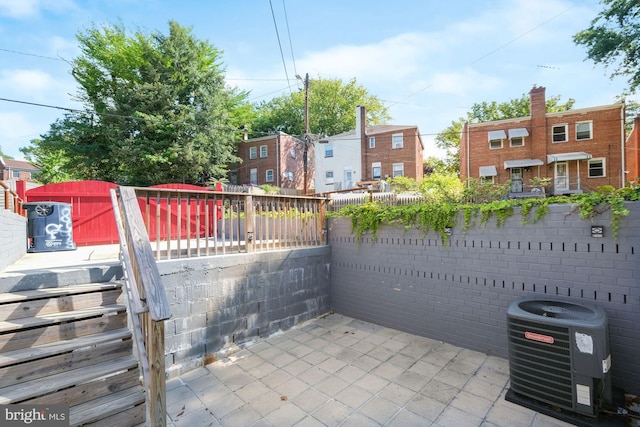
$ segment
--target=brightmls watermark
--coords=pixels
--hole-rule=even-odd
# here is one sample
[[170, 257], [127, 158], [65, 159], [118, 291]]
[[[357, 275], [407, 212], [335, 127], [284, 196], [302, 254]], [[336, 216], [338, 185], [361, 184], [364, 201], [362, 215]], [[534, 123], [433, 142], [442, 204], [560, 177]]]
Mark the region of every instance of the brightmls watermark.
[[10, 405], [4, 405], [0, 406], [0, 426], [5, 427], [29, 426], [42, 427], [69, 427], [69, 405], [40, 405], [18, 404], [12, 404]]

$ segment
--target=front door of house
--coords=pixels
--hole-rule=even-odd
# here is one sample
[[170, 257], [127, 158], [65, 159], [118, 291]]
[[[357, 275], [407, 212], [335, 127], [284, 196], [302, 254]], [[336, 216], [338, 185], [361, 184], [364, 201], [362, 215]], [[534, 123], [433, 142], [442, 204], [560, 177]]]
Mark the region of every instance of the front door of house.
[[565, 192], [569, 190], [569, 179], [568, 166], [567, 162], [556, 162], [555, 165], [554, 188], [554, 193], [561, 193]]
[[519, 193], [523, 192], [523, 181], [522, 168], [511, 168], [511, 192], [515, 193]]

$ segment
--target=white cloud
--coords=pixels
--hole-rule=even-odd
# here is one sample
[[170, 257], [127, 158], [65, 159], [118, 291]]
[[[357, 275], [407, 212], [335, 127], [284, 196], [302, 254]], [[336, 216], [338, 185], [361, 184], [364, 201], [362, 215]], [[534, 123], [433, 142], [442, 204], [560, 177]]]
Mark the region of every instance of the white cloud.
[[2, 70], [0, 77], [0, 87], [5, 91], [21, 94], [22, 97], [36, 97], [40, 98], [43, 93], [48, 91], [57, 86], [57, 82], [51, 75], [39, 70]]
[[76, 8], [72, 0], [0, 0], [0, 16], [6, 16], [17, 19], [32, 18], [41, 14], [43, 10], [52, 11], [57, 13]]
[[14, 18], [23, 18], [33, 16], [38, 14], [39, 0], [0, 0], [0, 15], [7, 16]]

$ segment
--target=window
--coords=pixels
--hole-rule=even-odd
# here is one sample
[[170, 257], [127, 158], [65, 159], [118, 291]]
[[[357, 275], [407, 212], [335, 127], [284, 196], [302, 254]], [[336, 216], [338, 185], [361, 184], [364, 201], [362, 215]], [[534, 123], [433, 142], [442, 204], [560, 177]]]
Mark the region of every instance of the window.
[[565, 142], [568, 140], [567, 137], [567, 126], [568, 125], [565, 124], [561, 125], [556, 125], [552, 127], [552, 140], [554, 143], [557, 142]]
[[489, 141], [489, 148], [492, 149], [499, 149], [503, 148], [503, 140], [501, 139], [494, 139]]
[[273, 182], [274, 180], [274, 173], [273, 169], [267, 169], [265, 173], [265, 178], [266, 182]]
[[494, 176], [482, 176], [480, 180], [481, 184], [493, 184], [494, 182]]
[[403, 148], [403, 134], [401, 133], [399, 134], [393, 134], [392, 137], [392, 149], [396, 149]]
[[283, 175], [284, 178], [289, 180], [293, 182], [294, 176], [293, 172], [287, 171], [289, 172], [284, 172]]
[[515, 137], [510, 140], [510, 146], [513, 147], [520, 147], [524, 146], [524, 137]]
[[515, 128], [513, 129], [509, 129], [508, 132], [511, 147], [520, 147], [524, 146], [525, 142], [525, 137], [530, 136], [526, 128]]
[[369, 148], [371, 149], [375, 148], [375, 137], [370, 137], [369, 140]]
[[404, 167], [403, 163], [395, 163], [397, 164], [393, 164], [393, 177], [402, 176], [404, 176]]
[[374, 162], [376, 163], [372, 163], [372, 179], [376, 180], [381, 178], [381, 163], [379, 162]]
[[268, 147], [267, 145], [263, 145], [261, 146], [260, 147], [260, 158], [266, 158], [268, 155]]
[[503, 148], [503, 142], [507, 136], [505, 130], [496, 130], [494, 131], [489, 131], [488, 133], [489, 149], [499, 149]]
[[327, 144], [326, 146], [325, 144], [325, 158], [333, 157], [333, 147], [331, 144]]
[[590, 178], [595, 177], [606, 177], [605, 164], [605, 158], [598, 158], [596, 159], [590, 159], [588, 162], [588, 175]]
[[250, 169], [250, 184], [256, 184], [256, 186], [258, 182], [257, 173], [257, 168], [254, 168]]
[[250, 147], [249, 150], [249, 159], [256, 159], [257, 157], [257, 147]]
[[20, 170], [14, 169], [12, 171], [12, 177], [16, 179], [19, 179], [20, 177]]
[[576, 123], [576, 140], [580, 140], [591, 139], [592, 137], [592, 123], [593, 122], [590, 121], [586, 122], [580, 122]]
[[333, 171], [326, 171], [325, 174], [325, 183], [328, 184], [333, 184], [334, 182], [334, 175]]

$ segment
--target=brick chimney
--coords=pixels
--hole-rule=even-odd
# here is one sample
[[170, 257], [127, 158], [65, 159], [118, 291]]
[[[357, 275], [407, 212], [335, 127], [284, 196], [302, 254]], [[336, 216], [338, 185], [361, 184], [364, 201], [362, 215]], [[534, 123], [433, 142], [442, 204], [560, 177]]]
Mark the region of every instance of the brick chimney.
[[545, 91], [546, 91], [545, 87], [537, 87], [535, 84], [529, 93], [530, 97], [530, 105], [531, 127], [530, 131], [531, 139], [531, 154], [532, 158], [539, 159], [546, 163], [547, 149], [546, 105]]

